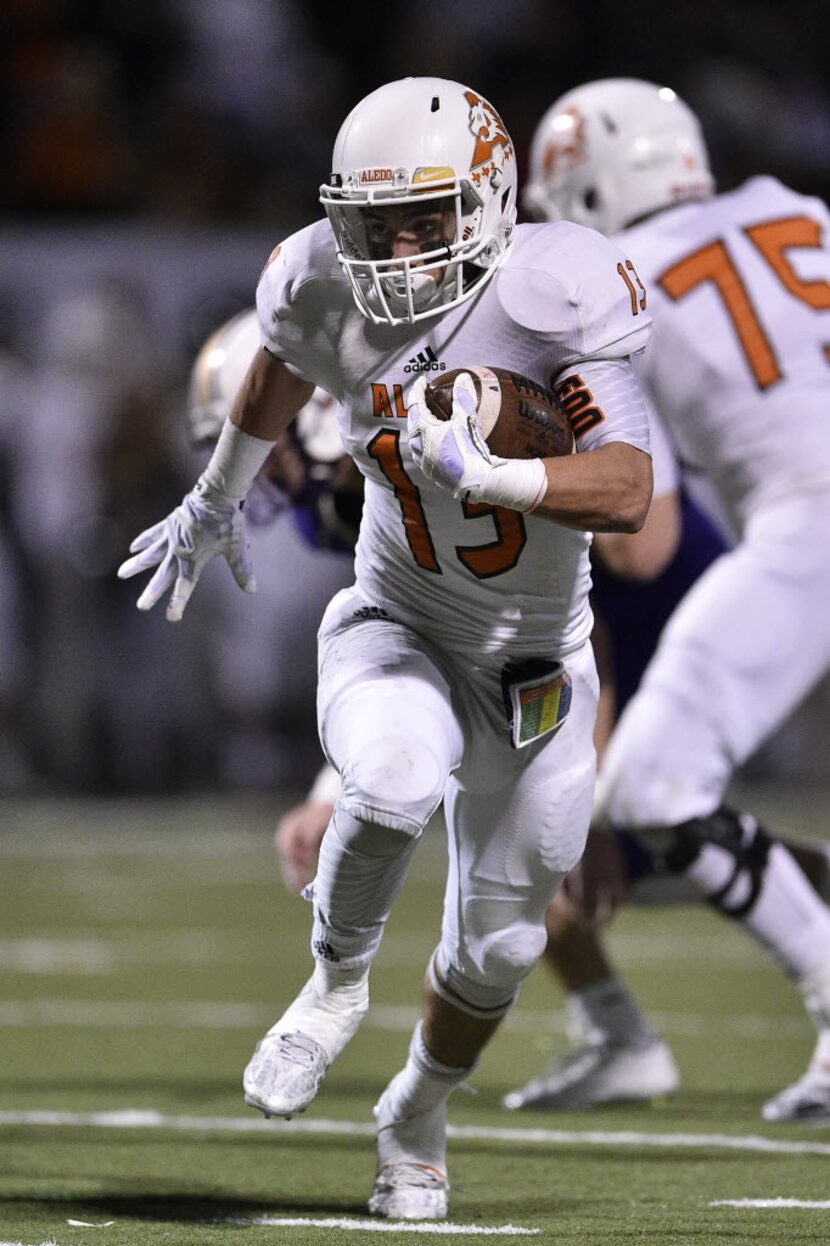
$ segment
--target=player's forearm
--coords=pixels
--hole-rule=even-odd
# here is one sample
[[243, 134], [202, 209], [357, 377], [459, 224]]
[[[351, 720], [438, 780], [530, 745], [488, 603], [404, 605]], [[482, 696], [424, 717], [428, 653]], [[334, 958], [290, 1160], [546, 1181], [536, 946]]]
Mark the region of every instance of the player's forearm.
[[652, 486], [651, 460], [648, 454], [626, 443], [615, 442], [585, 453], [544, 460], [547, 482], [547, 491], [532, 513], [570, 527], [597, 532], [637, 532], [645, 520], [651, 498]]
[[230, 418], [235, 425], [250, 436], [274, 443], [314, 393], [314, 385], [296, 376], [277, 358], [262, 349], [255, 355], [233, 405]]
[[314, 387], [293, 375], [281, 362], [261, 349], [252, 362], [233, 405], [230, 418], [226, 420], [213, 454], [197, 486], [200, 492], [214, 493], [224, 498], [238, 501], [245, 497], [277, 439], [308, 399]]
[[682, 534], [682, 522], [679, 496], [676, 489], [653, 497], [645, 522], [637, 533], [599, 532], [593, 544], [593, 553], [600, 558], [605, 567], [617, 576], [642, 583], [650, 583], [666, 570], [677, 552]]

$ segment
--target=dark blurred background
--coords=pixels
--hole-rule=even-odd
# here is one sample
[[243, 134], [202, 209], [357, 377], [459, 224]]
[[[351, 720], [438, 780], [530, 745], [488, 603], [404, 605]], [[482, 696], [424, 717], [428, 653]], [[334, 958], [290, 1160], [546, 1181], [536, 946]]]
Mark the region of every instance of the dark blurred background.
[[[430, 73], [467, 82], [493, 100], [515, 140], [522, 175], [534, 126], [556, 95], [593, 77], [630, 74], [672, 85], [701, 117], [720, 187], [727, 189], [755, 171], [775, 174], [798, 189], [830, 198], [830, 25], [827, 4], [750, 0], [424, 0], [405, 6], [369, 0], [338, 6], [311, 0], [4, 0], [0, 13], [0, 659], [0, 792], [174, 792], [184, 790], [302, 789], [319, 762], [314, 723], [314, 632], [327, 597], [351, 577], [348, 558], [308, 552], [288, 518], [254, 536], [260, 595], [239, 595], [225, 566], [210, 567], [181, 626], [134, 610], [138, 586], [114, 578], [131, 537], [175, 506], [205, 461], [188, 446], [184, 418], [186, 386], [194, 354], [212, 328], [251, 302], [262, 263], [280, 237], [322, 215], [316, 198], [340, 121], [360, 98], [386, 80]], [[830, 778], [825, 729], [830, 698], [824, 686], [753, 763], [757, 774], [806, 780]]]

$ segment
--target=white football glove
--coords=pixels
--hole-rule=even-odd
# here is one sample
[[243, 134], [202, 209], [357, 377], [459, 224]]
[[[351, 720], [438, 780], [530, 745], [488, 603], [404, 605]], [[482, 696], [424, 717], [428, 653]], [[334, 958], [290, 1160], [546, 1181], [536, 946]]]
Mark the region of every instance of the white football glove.
[[443, 420], [429, 412], [425, 397], [427, 378], [423, 375], [414, 384], [408, 399], [408, 426], [410, 451], [416, 464], [431, 481], [460, 500], [502, 506], [525, 512], [531, 511], [543, 498], [547, 489], [547, 475], [541, 459], [509, 460], [493, 455], [487, 447], [479, 422], [474, 384], [469, 374], [462, 372], [454, 381], [451, 420]]
[[212, 490], [201, 479], [177, 508], [163, 520], [141, 533], [129, 546], [133, 556], [118, 567], [118, 578], [125, 579], [154, 567], [158, 568], [137, 600], [138, 609], [150, 610], [172, 585], [172, 591], [166, 610], [166, 619], [171, 622], [179, 621], [204, 567], [213, 557], [220, 556], [226, 559], [239, 586], [246, 592], [255, 592], [256, 588], [240, 502], [231, 500]]

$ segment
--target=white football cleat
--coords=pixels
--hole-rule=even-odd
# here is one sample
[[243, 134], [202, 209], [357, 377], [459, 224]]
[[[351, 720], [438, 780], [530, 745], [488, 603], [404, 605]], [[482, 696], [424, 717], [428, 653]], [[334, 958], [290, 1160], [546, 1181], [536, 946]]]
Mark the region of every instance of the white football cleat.
[[830, 1069], [823, 1065], [811, 1065], [802, 1077], [792, 1085], [786, 1088], [765, 1103], [762, 1110], [763, 1119], [770, 1122], [817, 1123], [830, 1123]]
[[282, 1116], [289, 1120], [295, 1113], [302, 1112], [313, 1101], [329, 1067], [329, 1061], [323, 1048], [311, 1037], [300, 1032], [288, 1033], [274, 1033], [270, 1031], [257, 1045], [243, 1076], [246, 1104], [263, 1112], [267, 1116]]
[[366, 980], [320, 993], [313, 976], [289, 1008], [258, 1044], [243, 1074], [243, 1085], [246, 1103], [268, 1116], [281, 1116], [287, 1118], [306, 1109], [315, 1097], [330, 1065], [354, 1035], [368, 1009], [368, 986]]
[[444, 1220], [448, 1214], [449, 1184], [446, 1176], [437, 1170], [411, 1162], [400, 1162], [383, 1166], [377, 1176], [373, 1192], [368, 1205], [370, 1213], [392, 1219], [409, 1220]]
[[399, 1088], [404, 1078], [405, 1069], [391, 1081], [373, 1110], [376, 1117], [379, 1167], [374, 1189], [369, 1201], [370, 1213], [405, 1220], [445, 1219], [448, 1211], [449, 1185], [446, 1174], [446, 1140], [447, 1106], [445, 1099], [428, 1112], [411, 1113], [400, 1104]]
[[579, 1047], [553, 1063], [543, 1074], [502, 1098], [502, 1106], [511, 1110], [523, 1108], [558, 1111], [581, 1111], [595, 1106], [630, 1101], [649, 1101], [674, 1093], [680, 1084], [679, 1073], [670, 1049], [662, 1039], [654, 1034], [646, 1042], [619, 1044], [605, 1040]]

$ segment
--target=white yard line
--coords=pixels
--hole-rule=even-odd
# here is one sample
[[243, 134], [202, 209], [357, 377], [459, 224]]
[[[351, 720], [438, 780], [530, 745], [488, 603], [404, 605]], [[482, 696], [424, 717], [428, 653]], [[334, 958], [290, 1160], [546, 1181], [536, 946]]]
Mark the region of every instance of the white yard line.
[[234, 1219], [221, 1222], [241, 1226], [296, 1227], [372, 1232], [387, 1232], [441, 1235], [522, 1236], [539, 1235], [542, 1230], [517, 1226], [510, 1224], [500, 1226], [486, 1226], [427, 1221], [415, 1222], [387, 1222], [364, 1219], [335, 1218], [317, 1219], [305, 1217], [270, 1217], [266, 1216], [253, 1219]]
[[[103, 976], [118, 974], [125, 968], [149, 968], [160, 964], [189, 967], [198, 964], [238, 964], [248, 959], [251, 951], [250, 938], [241, 933], [236, 935], [198, 928], [152, 929], [126, 928], [118, 938], [105, 938], [85, 932], [34, 932], [14, 938], [0, 938], [0, 972], [18, 975], [55, 976]], [[423, 965], [428, 960], [434, 940], [423, 936], [420, 947], [416, 938], [399, 936], [384, 947], [384, 963], [388, 965]]]
[[[202, 940], [214, 947], [226, 947], [239, 957], [250, 953], [250, 940], [246, 935], [186, 928], [168, 928], [160, 933], [157, 928], [136, 925], [115, 939], [105, 940], [89, 931], [77, 930], [65, 931], [43, 928], [0, 943], [0, 955], [12, 954], [16, 946], [38, 943], [69, 952], [77, 945], [92, 942], [122, 956], [126, 947], [134, 948], [130, 959], [138, 964], [144, 948], [149, 962], [156, 955], [152, 948], [164, 938], [178, 944], [189, 943], [196, 953]], [[750, 941], [725, 940], [723, 933], [698, 933], [690, 938], [682, 934], [662, 933], [658, 940], [647, 934], [611, 930], [608, 935], [616, 956], [633, 964], [658, 964], [697, 963], [715, 955], [720, 963], [762, 966], [757, 950]], [[101, 874], [93, 879], [87, 869], [78, 875], [79, 889], [87, 898], [93, 893], [99, 900], [107, 891], [120, 900], [140, 886], [151, 892], [171, 883], [169, 868], [163, 875], [142, 880], [131, 879], [127, 888], [122, 875]], [[419, 961], [428, 957], [434, 944], [432, 937], [422, 933], [420, 943], [415, 931], [386, 933], [381, 955], [389, 963]], [[261, 871], [230, 878], [221, 865], [214, 874], [205, 869], [204, 881], [214, 884], [254, 881], [261, 882]], [[74, 880], [70, 870], [57, 873], [51, 884], [66, 889]], [[187, 877], [191, 883], [196, 863]], [[39, 886], [46, 881], [40, 876]]]
[[[7, 1000], [0, 1002], [0, 1024], [10, 1028], [69, 1026], [84, 1028], [150, 1028], [227, 1029], [267, 1027], [274, 1021], [274, 1009], [257, 1003], [212, 1001], [156, 1002], [41, 998], [32, 1000]], [[687, 1013], [653, 1012], [649, 1016], [660, 1031], [670, 1037], [695, 1037], [709, 1034], [761, 1041], [780, 1041], [782, 1037], [798, 1039], [810, 1037], [811, 1028], [806, 1017], [781, 1018], [770, 1014], [741, 1014], [731, 1017]], [[508, 1032], [542, 1036], [565, 1034], [567, 1021], [564, 1011], [517, 1010], [507, 1017], [504, 1027]], [[409, 1033], [420, 1016], [419, 1009], [408, 1006], [373, 1005], [364, 1024], [365, 1028], [401, 1033]]]
[[[806, 1015], [782, 1017], [771, 1014], [742, 1013], [731, 1016], [649, 1010], [649, 1019], [665, 1035], [672, 1037], [696, 1037], [711, 1034], [749, 1039], [779, 1041], [783, 1037], [800, 1039], [814, 1036], [814, 1031]], [[506, 1018], [502, 1028], [510, 1032], [541, 1036], [566, 1034], [569, 1021], [566, 1011], [515, 1008]], [[420, 1017], [419, 1010], [411, 1006], [372, 1005], [365, 1024], [373, 1028], [409, 1032]]]
[[44, 1027], [112, 1028], [255, 1029], [272, 1023], [274, 1010], [247, 1003], [234, 1004], [207, 1002], [144, 1004], [137, 1001], [42, 1000], [38, 1001], [0, 1001], [0, 1025], [11, 1028]]
[[808, 1200], [782, 1197], [776, 1198], [720, 1200], [708, 1203], [710, 1207], [730, 1207], [752, 1209], [786, 1209], [795, 1208], [825, 1210], [830, 1210], [830, 1200]]
[[199, 811], [192, 807], [190, 818], [179, 802], [173, 801], [159, 809], [156, 824], [161, 830], [153, 829], [150, 805], [96, 801], [75, 809], [55, 803], [38, 811], [31, 802], [20, 802], [18, 819], [13, 803], [3, 800], [3, 837], [0, 846], [0, 860], [46, 859], [54, 865], [73, 860], [144, 859], [153, 862], [166, 858], [214, 857], [232, 862], [241, 855], [273, 856], [271, 821], [276, 822], [276, 813], [245, 818], [246, 825], [240, 825], [240, 806], [236, 810], [232, 832], [216, 829], [217, 802], [206, 802], [204, 829], [194, 829], [193, 814], [200, 818]]
[[[215, 1132], [269, 1134], [333, 1135], [374, 1138], [376, 1129], [373, 1123], [342, 1120], [312, 1120], [268, 1121], [255, 1117], [226, 1117], [171, 1115], [144, 1109], [131, 1109], [85, 1113], [36, 1110], [0, 1111], [0, 1126], [27, 1126], [120, 1129], [165, 1129], [180, 1132]], [[450, 1139], [524, 1144], [604, 1146], [671, 1149], [714, 1149], [785, 1155], [807, 1155], [830, 1156], [830, 1143], [767, 1138], [755, 1135], [656, 1133], [637, 1131], [569, 1130], [449, 1125], [447, 1132]]]
[[234, 963], [247, 947], [242, 941], [222, 940], [207, 932], [181, 932], [140, 933], [117, 941], [84, 936], [59, 938], [35, 935], [11, 939], [0, 939], [0, 970], [18, 975], [103, 976], [119, 973], [126, 967], [143, 969], [150, 966]]

